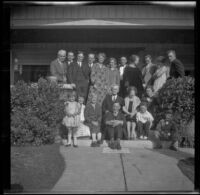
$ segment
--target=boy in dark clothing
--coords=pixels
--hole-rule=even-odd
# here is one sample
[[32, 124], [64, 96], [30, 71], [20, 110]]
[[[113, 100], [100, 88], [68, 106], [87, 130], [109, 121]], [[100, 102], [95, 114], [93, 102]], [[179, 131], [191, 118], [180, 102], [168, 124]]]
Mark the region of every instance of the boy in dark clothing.
[[109, 145], [111, 149], [116, 149], [120, 150], [121, 149], [120, 140], [122, 136], [124, 125], [126, 124], [126, 120], [124, 115], [120, 112], [120, 104], [117, 102], [113, 104], [113, 111], [111, 112], [107, 112], [105, 118], [105, 122], [107, 130], [109, 135], [109, 139], [110, 139]]
[[156, 130], [155, 132], [154, 130], [154, 141], [157, 142], [155, 148], [155, 149], [159, 149], [163, 147], [162, 146], [161, 141], [169, 141], [171, 142], [170, 147], [171, 150], [173, 150], [177, 151], [178, 149], [178, 140], [177, 129], [176, 125], [172, 120], [172, 111], [170, 110], [165, 113], [165, 119], [161, 119], [157, 125]]

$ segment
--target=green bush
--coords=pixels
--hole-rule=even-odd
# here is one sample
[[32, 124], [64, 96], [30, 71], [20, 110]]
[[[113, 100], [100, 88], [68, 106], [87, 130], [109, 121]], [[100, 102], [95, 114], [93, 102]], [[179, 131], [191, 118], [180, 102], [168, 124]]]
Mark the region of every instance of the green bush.
[[56, 83], [52, 83], [47, 80], [40, 78], [37, 85], [31, 85], [26, 83], [20, 80], [16, 85], [11, 88], [11, 145], [34, 145], [49, 144], [54, 142], [55, 135], [58, 135], [59, 127], [64, 116], [64, 107], [63, 100], [60, 100], [60, 96], [61, 90]]
[[158, 99], [160, 104], [158, 108], [157, 109], [156, 118], [162, 118], [164, 114], [167, 109], [171, 109], [173, 111], [174, 117], [174, 121], [176, 122], [179, 132], [180, 137], [182, 136], [184, 129], [185, 126], [194, 119], [195, 106], [194, 103], [194, 78], [190, 76], [184, 76], [186, 77], [176, 79], [172, 79], [168, 80], [165, 84], [158, 92]]

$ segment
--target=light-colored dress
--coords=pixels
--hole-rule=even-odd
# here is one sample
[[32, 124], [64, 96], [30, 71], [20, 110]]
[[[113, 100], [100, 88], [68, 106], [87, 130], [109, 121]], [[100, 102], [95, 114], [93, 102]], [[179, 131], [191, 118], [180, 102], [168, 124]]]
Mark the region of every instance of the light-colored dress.
[[100, 65], [101, 64], [97, 63], [93, 65], [91, 72], [91, 81], [92, 85], [90, 86], [88, 98], [87, 104], [92, 102], [91, 101], [92, 93], [96, 93], [97, 95], [97, 102], [101, 105], [108, 91], [109, 81], [109, 69], [105, 66], [103, 65], [100, 69]]
[[126, 97], [124, 100], [125, 102], [125, 106], [124, 104], [123, 110], [128, 111], [129, 107], [129, 104], [132, 100], [133, 102], [132, 107], [131, 111], [132, 109], [132, 113], [136, 113], [137, 112], [136, 108], [140, 105], [141, 102], [139, 97], [135, 96], [131, 99], [130, 97]]
[[161, 66], [163, 67], [158, 68], [155, 73], [156, 79], [155, 78], [153, 86], [154, 92], [157, 92], [161, 87], [162, 89], [162, 86], [166, 83], [167, 77], [167, 72], [168, 70], [166, 66]]
[[155, 64], [151, 64], [153, 63], [149, 64], [142, 69], [142, 73], [145, 84], [148, 85], [149, 82], [152, 76], [155, 72], [156, 71], [156, 67]]
[[79, 103], [74, 101], [75, 102], [69, 102], [69, 101], [64, 104], [66, 104], [65, 109], [65, 111], [66, 113], [71, 115], [73, 114], [76, 116], [70, 116], [66, 115], [63, 119], [63, 125], [65, 125], [67, 127], [76, 127], [80, 126], [80, 105]]
[[77, 136], [78, 137], [83, 137], [90, 136], [90, 131], [89, 127], [84, 124], [85, 119], [84, 115], [85, 105], [82, 104], [81, 107], [80, 119], [81, 123], [80, 121], [80, 126], [78, 127]]

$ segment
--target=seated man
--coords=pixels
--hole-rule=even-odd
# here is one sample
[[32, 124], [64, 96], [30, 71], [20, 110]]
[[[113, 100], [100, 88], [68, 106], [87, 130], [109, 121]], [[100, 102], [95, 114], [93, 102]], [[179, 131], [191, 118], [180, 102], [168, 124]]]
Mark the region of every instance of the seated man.
[[106, 126], [109, 136], [110, 141], [109, 143], [109, 147], [112, 149], [116, 149], [120, 150], [121, 149], [120, 140], [122, 136], [124, 125], [126, 124], [126, 120], [124, 115], [120, 112], [120, 107], [121, 109], [119, 102], [117, 102], [113, 104], [113, 111], [111, 112], [107, 112], [105, 118], [105, 122]]
[[176, 125], [172, 120], [172, 112], [173, 111], [169, 110], [165, 113], [165, 118], [160, 120], [156, 128], [156, 131], [153, 132], [153, 140], [155, 143], [156, 144], [155, 149], [159, 149], [163, 147], [162, 146], [161, 141], [170, 141], [170, 149], [173, 150], [177, 151], [178, 146], [178, 142], [177, 129]]
[[[119, 86], [117, 84], [113, 84], [111, 88], [111, 93], [113, 94], [107, 94], [104, 100], [103, 99], [102, 108], [102, 112], [103, 116], [102, 127], [103, 135], [102, 139], [107, 138], [107, 133], [105, 127], [105, 116], [107, 112], [112, 112], [113, 110], [113, 105], [116, 101], [117, 102], [119, 103], [121, 108], [125, 105], [124, 100], [124, 99], [119, 96], [118, 97], [119, 90]], [[122, 132], [125, 134], [126, 136], [126, 132]], [[125, 129], [126, 131], [126, 128]]]

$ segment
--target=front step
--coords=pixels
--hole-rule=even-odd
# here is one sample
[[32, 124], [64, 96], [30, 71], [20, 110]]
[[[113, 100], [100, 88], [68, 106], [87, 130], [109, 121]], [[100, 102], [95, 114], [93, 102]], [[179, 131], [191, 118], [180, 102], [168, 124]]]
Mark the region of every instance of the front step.
[[[153, 142], [149, 140], [121, 140], [120, 143], [122, 147], [127, 148], [127, 147], [132, 148], [147, 148], [152, 149], [153, 147]], [[86, 147], [90, 147], [91, 143], [91, 140], [89, 139], [78, 139], [78, 144], [81, 148], [81, 146]], [[108, 147], [108, 142], [104, 140], [103, 145], [102, 143], [101, 147]], [[62, 141], [61, 140], [57, 140], [57, 143], [61, 143], [62, 145]]]

